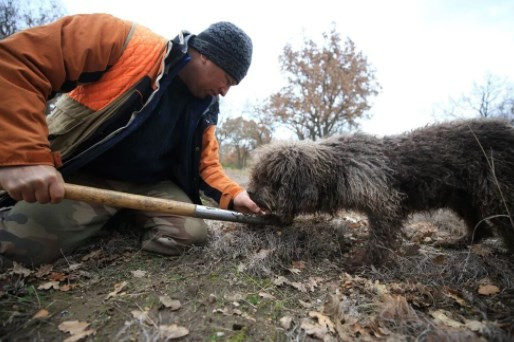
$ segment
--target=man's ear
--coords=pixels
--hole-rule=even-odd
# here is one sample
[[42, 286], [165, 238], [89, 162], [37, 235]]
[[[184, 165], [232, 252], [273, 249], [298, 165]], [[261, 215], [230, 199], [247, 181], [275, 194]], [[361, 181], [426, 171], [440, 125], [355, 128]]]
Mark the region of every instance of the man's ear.
[[200, 62], [201, 60], [202, 64], [206, 64], [206, 63], [208, 59], [205, 55], [200, 53]]

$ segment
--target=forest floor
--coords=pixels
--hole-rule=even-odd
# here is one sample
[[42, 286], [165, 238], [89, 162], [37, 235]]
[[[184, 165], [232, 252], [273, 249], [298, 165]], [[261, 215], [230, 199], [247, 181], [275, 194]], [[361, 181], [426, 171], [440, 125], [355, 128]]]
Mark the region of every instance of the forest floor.
[[[18, 265], [0, 275], [0, 341], [162, 341], [178, 339], [182, 341], [446, 341], [512, 341], [514, 337], [514, 258], [505, 251], [499, 241], [491, 239], [463, 250], [435, 248], [432, 243], [463, 234], [462, 223], [448, 212], [440, 211], [430, 215], [415, 215], [404, 228], [402, 246], [380, 267], [371, 266], [351, 267], [356, 255], [361, 255], [367, 240], [367, 219], [357, 213], [343, 211], [336, 217], [300, 217], [289, 227], [251, 227], [240, 224], [209, 221], [210, 231], [208, 242], [178, 257], [168, 257], [141, 252], [138, 232], [106, 226], [106, 234], [71, 255], [64, 256], [53, 264], [31, 269]], [[244, 183], [246, 173], [230, 171], [233, 177]]]

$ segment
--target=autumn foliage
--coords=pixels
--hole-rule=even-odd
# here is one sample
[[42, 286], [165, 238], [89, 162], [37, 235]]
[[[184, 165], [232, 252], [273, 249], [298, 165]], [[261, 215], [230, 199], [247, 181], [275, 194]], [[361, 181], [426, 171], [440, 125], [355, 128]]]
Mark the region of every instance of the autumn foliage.
[[216, 136], [221, 147], [220, 155], [222, 163], [239, 168], [243, 168], [246, 166], [250, 156], [250, 152], [259, 146], [271, 142], [271, 133], [270, 125], [261, 120], [246, 119], [241, 116], [229, 119], [218, 124]]
[[293, 131], [299, 139], [310, 139], [314, 140], [340, 132], [358, 127], [357, 119], [364, 117], [371, 106], [370, 100], [373, 96], [377, 95], [380, 87], [375, 78], [374, 72], [363, 53], [358, 51], [353, 41], [348, 38], [343, 44], [339, 35], [333, 27], [329, 33], [323, 33], [324, 44], [320, 46], [311, 39], [305, 39], [301, 48], [296, 50], [289, 44], [284, 47], [283, 53], [280, 57], [282, 71], [287, 74], [287, 85], [278, 92], [270, 96], [265, 109], [273, 116]]

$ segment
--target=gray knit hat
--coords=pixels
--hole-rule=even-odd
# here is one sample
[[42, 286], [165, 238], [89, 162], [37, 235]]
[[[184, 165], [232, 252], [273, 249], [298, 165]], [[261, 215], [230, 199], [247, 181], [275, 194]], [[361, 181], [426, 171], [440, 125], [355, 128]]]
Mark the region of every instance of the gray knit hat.
[[239, 83], [246, 75], [251, 62], [252, 52], [252, 42], [249, 36], [237, 26], [229, 22], [218, 22], [210, 26], [192, 39], [189, 44], [193, 48], [207, 57], [220, 67]]

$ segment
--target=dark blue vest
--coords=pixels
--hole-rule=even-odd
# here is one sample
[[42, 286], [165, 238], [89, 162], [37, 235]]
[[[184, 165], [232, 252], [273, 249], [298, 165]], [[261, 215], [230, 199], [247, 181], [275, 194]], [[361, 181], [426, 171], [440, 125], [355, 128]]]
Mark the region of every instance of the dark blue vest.
[[110, 179], [140, 183], [149, 183], [170, 179], [174, 165], [178, 163], [180, 151], [180, 144], [184, 141], [185, 124], [189, 118], [188, 104], [193, 100], [193, 96], [184, 83], [179, 77], [175, 77], [164, 93], [154, 111], [142, 125], [123, 140], [82, 168], [94, 175]]

